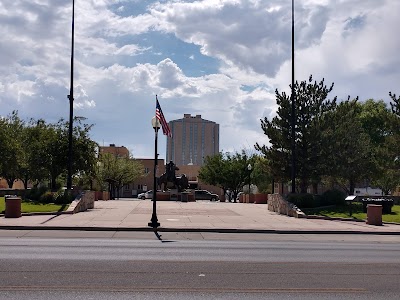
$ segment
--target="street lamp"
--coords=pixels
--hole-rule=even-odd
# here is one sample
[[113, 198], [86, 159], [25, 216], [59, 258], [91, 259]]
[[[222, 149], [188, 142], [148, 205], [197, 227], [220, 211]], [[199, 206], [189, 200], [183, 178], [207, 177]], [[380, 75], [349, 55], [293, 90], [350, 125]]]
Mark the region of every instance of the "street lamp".
[[158, 159], [157, 147], [158, 139], [158, 131], [160, 127], [160, 121], [154, 116], [151, 121], [152, 127], [154, 128], [155, 134], [155, 154], [154, 158], [153, 187], [153, 193], [152, 197], [153, 205], [153, 210], [151, 220], [148, 224], [149, 227], [153, 227], [155, 230], [161, 225], [158, 221], [156, 210], [156, 205], [157, 185], [157, 181], [156, 174]]
[[249, 163], [247, 167], [247, 169], [249, 172], [249, 201], [250, 199], [251, 183], [251, 182], [250, 178], [251, 180], [250, 174], [251, 176], [252, 167], [250, 163]]

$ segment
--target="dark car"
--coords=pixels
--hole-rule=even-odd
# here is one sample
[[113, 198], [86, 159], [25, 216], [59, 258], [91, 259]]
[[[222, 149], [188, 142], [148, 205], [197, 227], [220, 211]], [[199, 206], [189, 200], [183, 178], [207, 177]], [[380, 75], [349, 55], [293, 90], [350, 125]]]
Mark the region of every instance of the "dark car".
[[206, 190], [195, 190], [195, 200], [206, 200], [215, 201], [219, 200], [219, 196], [216, 194], [210, 192]]

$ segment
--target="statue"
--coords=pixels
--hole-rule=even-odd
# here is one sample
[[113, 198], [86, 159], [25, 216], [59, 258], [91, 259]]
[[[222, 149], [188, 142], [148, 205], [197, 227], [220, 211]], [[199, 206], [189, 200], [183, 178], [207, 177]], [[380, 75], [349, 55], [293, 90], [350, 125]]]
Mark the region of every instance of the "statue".
[[166, 172], [167, 180], [170, 182], [176, 183], [176, 170], [179, 170], [179, 168], [174, 164], [172, 160], [167, 164], [166, 165]]
[[172, 183], [172, 188], [177, 188], [179, 192], [181, 192], [189, 186], [188, 181], [188, 179], [185, 174], [180, 175], [182, 176], [177, 177], [176, 174], [176, 170], [180, 170], [179, 169], [173, 162], [174, 161], [170, 161], [166, 166], [166, 172], [161, 175], [158, 179], [158, 185], [161, 190], [162, 184], [163, 186], [163, 190], [167, 190], [168, 183]]

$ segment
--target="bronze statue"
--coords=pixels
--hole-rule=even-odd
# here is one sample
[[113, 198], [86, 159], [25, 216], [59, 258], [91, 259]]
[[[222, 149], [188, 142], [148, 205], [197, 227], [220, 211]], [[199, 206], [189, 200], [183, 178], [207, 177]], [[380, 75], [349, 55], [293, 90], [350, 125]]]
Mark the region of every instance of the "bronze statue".
[[175, 185], [176, 179], [176, 170], [179, 170], [179, 168], [174, 164], [172, 160], [167, 164], [166, 165], [166, 171], [167, 179], [169, 182], [173, 182]]
[[176, 188], [177, 188], [179, 192], [181, 192], [189, 186], [188, 181], [188, 179], [185, 174], [180, 175], [182, 176], [177, 177], [176, 174], [176, 170], [180, 170], [179, 169], [171, 160], [166, 166], [166, 172], [161, 175], [158, 179], [158, 185], [161, 190], [162, 184], [163, 186], [163, 190], [167, 190], [168, 183], [172, 183], [171, 187]]

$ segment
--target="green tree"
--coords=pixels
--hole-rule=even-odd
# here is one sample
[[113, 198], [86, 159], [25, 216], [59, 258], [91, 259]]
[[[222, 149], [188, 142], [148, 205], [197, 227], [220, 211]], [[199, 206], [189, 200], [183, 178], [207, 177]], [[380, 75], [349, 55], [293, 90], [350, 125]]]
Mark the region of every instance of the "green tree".
[[[321, 143], [321, 119], [324, 114], [334, 109], [336, 105], [336, 97], [332, 100], [327, 100], [328, 94], [333, 90], [333, 83], [329, 88], [325, 84], [324, 79], [318, 83], [310, 76], [308, 81], [296, 82], [294, 88], [296, 97], [295, 132], [295, 158], [296, 176], [299, 180], [300, 184], [300, 192], [305, 193], [310, 183], [320, 182], [320, 174], [323, 173], [324, 159], [322, 155], [323, 147], [329, 146]], [[277, 115], [271, 121], [265, 118], [261, 122], [261, 127], [265, 135], [269, 138], [270, 146], [265, 145], [255, 144], [256, 149], [262, 152], [270, 163], [271, 173], [282, 180], [289, 180], [290, 176], [292, 151], [291, 140], [291, 122], [292, 118], [291, 103], [291, 97], [284, 92], [281, 93], [276, 89], [276, 101], [278, 106]]]
[[337, 184], [338, 184], [350, 194], [353, 195], [355, 186], [358, 182], [371, 177], [375, 162], [371, 160], [372, 154], [372, 146], [370, 137], [363, 128], [360, 116], [362, 111], [362, 106], [358, 104], [358, 99], [348, 100], [340, 103], [335, 110], [328, 113], [324, 116], [323, 123], [324, 123], [323, 134], [324, 143], [331, 146], [325, 148], [323, 153], [325, 158], [328, 163], [324, 174], [331, 176]]
[[129, 184], [133, 182], [143, 176], [144, 176], [144, 166], [136, 160], [132, 158], [126, 157], [119, 157], [110, 153], [106, 153], [101, 155], [95, 169], [96, 181], [101, 185], [99, 186], [104, 187], [104, 183], [109, 183], [109, 190], [112, 198], [119, 197], [119, 191], [124, 185]]
[[[48, 173], [50, 174], [51, 187], [53, 190], [57, 189], [57, 178], [66, 173], [68, 162], [68, 137], [69, 123], [61, 119], [55, 124], [50, 124], [46, 129], [47, 131], [45, 135], [46, 139], [44, 142], [46, 151]], [[96, 164], [96, 150], [97, 144], [89, 138], [89, 133], [93, 125], [91, 125], [84, 123], [85, 118], [79, 117], [74, 117], [73, 138], [72, 142], [73, 148], [72, 159], [73, 157], [72, 172], [73, 175], [80, 173], [93, 173], [95, 162]]]
[[270, 167], [270, 162], [264, 157], [259, 155], [255, 155], [254, 158], [254, 169], [251, 174], [251, 183], [256, 185], [260, 193], [272, 193], [272, 182], [273, 178]]
[[13, 112], [5, 118], [0, 120], [1, 142], [0, 151], [1, 155], [0, 166], [0, 176], [4, 178], [7, 182], [9, 188], [12, 188], [14, 181], [19, 178], [19, 173], [21, 165], [23, 159], [22, 154], [21, 143], [21, 139], [24, 126], [24, 121], [19, 118], [17, 110]]
[[392, 112], [396, 115], [400, 117], [400, 95], [397, 99], [397, 97], [395, 93], [389, 92], [389, 97], [390, 95], [391, 100], [390, 104]]
[[254, 158], [249, 156], [243, 151], [240, 153], [220, 153], [216, 155], [206, 157], [204, 165], [199, 169], [199, 178], [204, 182], [211, 185], [219, 186], [224, 191], [224, 196], [229, 189], [232, 193], [233, 199], [235, 203], [238, 192], [242, 190], [243, 186], [249, 182], [249, 172], [246, 168], [250, 162], [254, 166]]
[[24, 181], [25, 188], [27, 188], [28, 180], [32, 181], [34, 186], [36, 186], [41, 182], [46, 179], [48, 179], [49, 174], [46, 167], [47, 163], [48, 156], [47, 147], [46, 148], [47, 142], [49, 129], [49, 125], [42, 119], [37, 120], [31, 119], [27, 125], [24, 130], [23, 144], [23, 148], [26, 166], [25, 170], [21, 172], [20, 179]]

